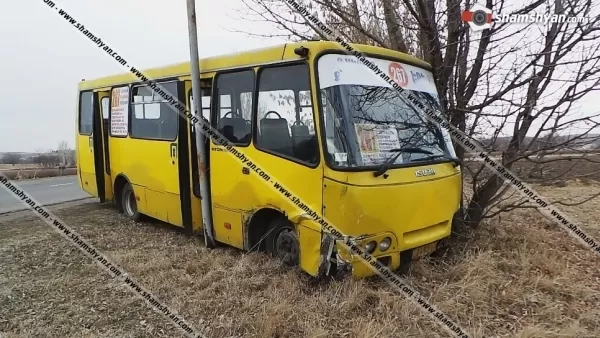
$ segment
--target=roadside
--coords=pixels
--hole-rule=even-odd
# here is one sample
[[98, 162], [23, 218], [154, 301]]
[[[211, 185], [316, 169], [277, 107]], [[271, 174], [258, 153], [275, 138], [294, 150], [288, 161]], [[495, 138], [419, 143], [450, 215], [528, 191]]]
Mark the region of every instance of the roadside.
[[62, 169], [58, 168], [24, 168], [22, 169], [0, 169], [9, 179], [21, 180], [28, 179], [33, 179], [51, 177], [64, 176], [77, 175], [77, 168], [66, 168]]
[[[81, 198], [65, 202], [59, 202], [45, 205], [43, 206], [48, 207], [53, 212], [60, 210], [66, 209], [83, 204], [98, 203], [98, 199], [90, 197]], [[17, 219], [31, 215], [31, 210], [25, 208], [16, 210], [4, 212], [0, 212], [0, 222], [8, 221]]]
[[[68, 207], [61, 205], [51, 208], [70, 226], [151, 290], [165, 304], [173, 308], [199, 329], [201, 318], [211, 327], [207, 337], [392, 337], [444, 337], [437, 324], [423, 314], [403, 297], [392, 292], [387, 284], [379, 279], [318, 282], [298, 271], [283, 268], [273, 258], [257, 253], [247, 254], [231, 248], [206, 249], [201, 238], [186, 236], [172, 227], [156, 222], [133, 223], [118, 213], [112, 205], [87, 202]], [[595, 337], [600, 330], [600, 272], [597, 268], [597, 257], [570, 238], [555, 224], [531, 210], [517, 210], [487, 221], [476, 234], [459, 242], [443, 257], [416, 262], [407, 278], [423, 294], [476, 337], [490, 336], [511, 337]], [[111, 280], [107, 275], [49, 227], [30, 213], [0, 216], [0, 257], [0, 332], [22, 336], [59, 337], [181, 337], [172, 324], [149, 309], [143, 302]], [[581, 199], [600, 191], [600, 186], [574, 183], [564, 187], [540, 187], [549, 197], [571, 200], [576, 196]], [[598, 234], [598, 201], [591, 204], [563, 208], [594, 234]]]
[[[44, 205], [49, 205], [82, 199], [90, 198], [90, 195], [85, 192], [80, 188], [77, 176], [63, 176], [59, 177], [54, 177], [31, 180], [14, 181], [16, 184], [34, 198]], [[15, 198], [13, 194], [4, 189], [0, 189], [0, 214], [26, 209], [27, 207], [23, 202]]]

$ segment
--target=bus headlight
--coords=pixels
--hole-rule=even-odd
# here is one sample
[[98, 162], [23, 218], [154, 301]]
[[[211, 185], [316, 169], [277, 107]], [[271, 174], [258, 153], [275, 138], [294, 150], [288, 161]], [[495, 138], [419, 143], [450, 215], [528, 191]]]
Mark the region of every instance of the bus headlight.
[[365, 247], [366, 250], [368, 254], [372, 254], [375, 250], [377, 246], [377, 243], [374, 241], [370, 241]]
[[390, 248], [391, 242], [391, 238], [389, 237], [385, 237], [380, 243], [379, 248], [381, 252], [385, 251]]

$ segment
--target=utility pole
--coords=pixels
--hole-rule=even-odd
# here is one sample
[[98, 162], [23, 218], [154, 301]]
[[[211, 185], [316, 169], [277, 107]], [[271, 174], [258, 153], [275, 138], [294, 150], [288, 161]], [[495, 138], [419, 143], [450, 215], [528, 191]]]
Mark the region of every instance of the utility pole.
[[[203, 230], [205, 242], [205, 246], [213, 249], [216, 245], [214, 238], [212, 215], [211, 200], [207, 162], [208, 154], [205, 146], [205, 142], [209, 141], [201, 131], [199, 126], [202, 122], [195, 125], [195, 132], [199, 172], [199, 176]], [[194, 115], [203, 122], [202, 110], [202, 101], [200, 79], [198, 45], [195, 0], [187, 0], [187, 10], [190, 52], [191, 73], [192, 81], [192, 93], [195, 109]]]

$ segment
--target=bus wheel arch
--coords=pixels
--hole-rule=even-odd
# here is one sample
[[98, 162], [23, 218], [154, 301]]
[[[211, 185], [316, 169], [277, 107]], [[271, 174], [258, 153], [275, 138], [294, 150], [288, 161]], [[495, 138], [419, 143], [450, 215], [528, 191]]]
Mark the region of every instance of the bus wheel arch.
[[248, 240], [248, 244], [247, 249], [250, 251], [258, 251], [267, 252], [267, 239], [270, 230], [272, 230], [271, 226], [274, 220], [281, 218], [285, 218], [285, 215], [281, 211], [271, 207], [264, 207], [252, 214], [246, 226], [246, 232]]
[[252, 215], [247, 227], [247, 231], [249, 243], [248, 247], [250, 251], [260, 251], [265, 252], [278, 259], [288, 266], [295, 266], [299, 265], [300, 257], [300, 249], [296, 227], [285, 215], [282, 211], [276, 209], [271, 207], [266, 207], [259, 210]]

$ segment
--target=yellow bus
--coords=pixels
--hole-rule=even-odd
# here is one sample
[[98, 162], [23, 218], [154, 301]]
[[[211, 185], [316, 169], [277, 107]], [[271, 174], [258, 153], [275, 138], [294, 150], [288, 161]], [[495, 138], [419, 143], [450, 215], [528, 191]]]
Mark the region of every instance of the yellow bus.
[[[423, 119], [388, 83], [332, 41], [305, 41], [200, 60], [203, 117], [232, 143], [236, 150], [264, 170], [262, 178], [212, 139], [207, 138], [207, 171], [210, 195], [212, 247], [215, 243], [245, 250], [265, 251], [313, 276], [333, 275], [345, 271], [359, 278], [375, 274], [367, 265], [331, 240], [318, 223], [298, 210], [299, 201], [318, 211], [345, 235], [352, 236], [382, 263], [394, 270], [416, 258], [432, 252], [450, 234], [453, 215], [458, 211], [461, 194], [461, 173], [448, 132]], [[84, 80], [78, 84], [77, 145], [78, 173], [82, 189], [104, 202], [114, 202], [120, 212], [136, 221], [145, 215], [185, 229], [190, 233], [203, 233], [199, 179], [204, 171], [198, 168], [196, 129], [165, 100], [131, 73], [92, 80]], [[366, 54], [369, 60], [398, 84], [431, 107], [439, 107], [439, 100], [430, 65], [409, 55], [378, 47], [354, 44], [354, 48]], [[190, 66], [190, 62], [142, 71], [193, 112]], [[299, 197], [296, 203], [263, 182], [265, 174]]]

